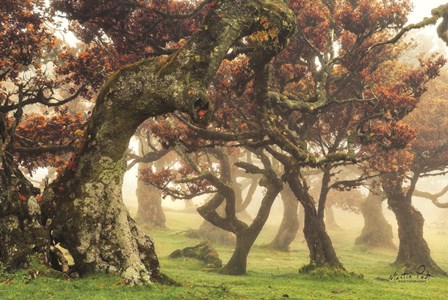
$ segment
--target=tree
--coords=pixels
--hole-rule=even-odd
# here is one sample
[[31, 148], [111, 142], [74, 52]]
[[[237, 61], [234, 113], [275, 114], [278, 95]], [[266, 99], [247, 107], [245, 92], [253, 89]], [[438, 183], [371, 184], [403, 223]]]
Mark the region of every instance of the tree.
[[[209, 192], [213, 196], [197, 209], [200, 215], [209, 223], [236, 236], [236, 244], [232, 256], [225, 266], [219, 272], [223, 274], [237, 275], [246, 274], [247, 257], [250, 250], [268, 218], [272, 204], [282, 188], [282, 181], [275, 171], [268, 156], [259, 149], [252, 149], [259, 159], [263, 169], [254, 161], [250, 163], [241, 161], [237, 161], [234, 165], [248, 173], [259, 176], [261, 175], [261, 179], [254, 181], [266, 188], [257, 213], [253, 221], [245, 222], [238, 218], [237, 213], [242, 210], [242, 203], [237, 200], [241, 192], [236, 183], [230, 157], [224, 149], [214, 148], [206, 148], [201, 151], [196, 150], [193, 154], [186, 153], [184, 146], [178, 146], [178, 152], [185, 162], [187, 173], [179, 178], [179, 171], [162, 179], [163, 183], [158, 185], [164, 186], [167, 193], [184, 197], [195, 196]], [[169, 181], [178, 185], [172, 188], [167, 188]], [[216, 159], [212, 161], [210, 156]]]
[[[276, 59], [277, 81], [271, 85], [271, 91], [264, 90], [262, 82], [254, 88], [260, 87], [260, 98], [264, 97], [271, 100], [272, 106], [270, 111], [261, 111], [259, 119], [267, 120], [263, 127], [265, 133], [281, 150], [269, 146], [269, 152], [282, 163], [286, 174], [284, 178], [305, 210], [304, 234], [310, 253], [310, 264], [304, 270], [327, 266], [338, 269], [343, 269], [326, 231], [324, 221], [324, 208], [332, 176], [332, 168], [339, 163], [346, 163], [359, 158], [355, 156], [355, 144], [363, 143], [362, 129], [368, 120], [377, 119], [386, 99], [381, 100], [371, 88], [373, 83], [371, 76], [380, 68], [381, 63], [396, 58], [393, 48], [386, 45], [394, 42], [391, 27], [401, 28], [404, 24], [409, 7], [407, 1], [390, 3], [371, 1], [350, 2], [346, 1], [327, 1], [320, 3], [303, 1], [290, 3], [298, 15], [299, 24], [305, 24], [294, 38], [288, 48]], [[316, 205], [309, 192], [309, 185], [304, 178], [304, 171], [306, 167], [320, 168], [324, 173], [322, 180], [322, 188]], [[271, 118], [278, 115], [282, 118]], [[260, 74], [260, 82], [264, 78]]]
[[[392, 226], [387, 221], [384, 216], [382, 206], [383, 202], [386, 198], [380, 187], [375, 177], [371, 178], [366, 178], [360, 181], [354, 181], [347, 178], [347, 182], [355, 185], [346, 190], [347, 184], [341, 186], [345, 188], [341, 191], [333, 190], [329, 193], [329, 203], [333, 206], [357, 214], [362, 214], [364, 221], [364, 225], [360, 234], [355, 241], [355, 245], [361, 246], [364, 249], [375, 247], [396, 248], [393, 242]], [[366, 198], [359, 189], [357, 185], [361, 185], [367, 188], [369, 192]], [[362, 174], [362, 170], [358, 168], [351, 168], [351, 174], [354, 170], [357, 173]]]
[[276, 235], [272, 241], [266, 246], [275, 250], [282, 251], [288, 251], [290, 245], [295, 239], [300, 226], [299, 222], [298, 213], [298, 209], [299, 203], [294, 195], [290, 189], [286, 185], [280, 193], [283, 204], [283, 217]]
[[[228, 168], [224, 169], [222, 174], [223, 176], [218, 182], [216, 178], [208, 177], [209, 181], [217, 188], [218, 192], [209, 202], [198, 208], [198, 212], [208, 221], [216, 226], [232, 232], [236, 235], [236, 247], [228, 263], [220, 271], [222, 274], [239, 275], [246, 273], [247, 257], [252, 246], [268, 218], [273, 202], [282, 188], [282, 183], [279, 177], [273, 169], [270, 160], [265, 154], [260, 151], [255, 151], [263, 164], [264, 170], [252, 164], [240, 162], [235, 164], [249, 173], [262, 175], [259, 185], [266, 187], [266, 191], [261, 201], [261, 205], [253, 222], [249, 225], [241, 221], [236, 217], [235, 196], [235, 190], [229, 185], [231, 176]], [[225, 199], [225, 216], [221, 217], [216, 210]]]
[[[274, 70], [281, 70], [284, 74], [278, 74], [268, 90], [264, 87], [267, 83], [266, 70], [259, 69], [259, 78], [255, 72], [254, 91], [258, 98], [270, 99], [272, 106], [258, 111], [258, 119], [265, 120], [262, 128], [266, 136], [282, 150], [268, 146], [269, 152], [283, 164], [286, 173], [284, 177], [305, 210], [305, 225], [304, 232], [311, 254], [310, 266], [305, 270], [327, 265], [336, 268], [342, 268], [325, 230], [323, 219], [326, 189], [324, 184], [317, 206], [308, 191], [309, 186], [303, 175], [305, 166], [323, 169], [325, 182], [329, 182], [331, 177], [331, 163], [368, 160], [368, 145], [377, 145], [376, 151], [389, 155], [388, 162], [399, 155], [387, 149], [404, 149], [413, 137], [409, 128], [400, 121], [415, 107], [425, 89], [426, 83], [438, 75], [438, 71], [444, 63], [444, 59], [435, 57], [421, 61], [421, 67], [414, 69], [400, 64], [398, 59], [406, 46], [399, 43], [400, 38], [408, 31], [434, 23], [441, 16], [440, 11], [433, 17], [416, 24], [404, 26], [410, 7], [408, 1], [326, 1], [321, 3], [293, 2], [292, 7], [297, 10], [299, 24], [310, 24], [301, 28], [288, 47], [276, 60], [278, 64]], [[313, 130], [325, 121], [326, 114], [336, 120], [339, 116], [338, 111], [349, 111], [353, 118], [348, 123], [342, 135], [338, 137], [338, 131], [329, 132], [330, 141], [340, 139], [340, 147], [327, 152], [316, 150], [318, 143], [313, 140]], [[380, 169], [385, 162], [371, 161]], [[294, 63], [289, 62], [290, 57], [295, 57]]]
[[420, 102], [418, 107], [404, 120], [415, 127], [415, 138], [411, 144], [408, 157], [409, 161], [405, 162], [408, 167], [399, 172], [406, 172], [406, 183], [401, 179], [387, 177], [388, 181], [382, 184], [387, 188], [389, 205], [397, 216], [400, 242], [399, 249], [395, 264], [411, 270], [423, 264], [434, 273], [446, 273], [431, 259], [430, 250], [423, 236], [423, 227], [424, 219], [421, 213], [412, 206], [412, 196], [423, 196], [432, 200], [436, 205], [440, 204], [437, 199], [439, 195], [433, 195], [415, 190], [420, 178], [440, 174], [445, 174], [447, 165], [447, 150], [446, 145], [447, 141], [445, 116], [443, 107], [446, 107], [446, 100], [434, 97], [430, 91], [426, 98]]
[[[268, 153], [283, 165], [285, 173], [282, 177], [305, 208], [305, 234], [311, 255], [310, 266], [329, 266], [342, 269], [323, 224], [325, 197], [320, 197], [317, 208], [309, 193], [307, 183], [302, 176], [305, 167], [321, 168], [327, 172], [327, 183], [331, 163], [354, 160], [354, 143], [378, 146], [388, 150], [386, 162], [394, 157], [392, 148], [404, 148], [413, 135], [399, 121], [414, 107], [428, 78], [434, 78], [442, 61], [423, 62], [421, 70], [385, 74], [377, 70], [396, 59], [397, 50], [388, 46], [397, 42], [405, 32], [434, 22], [443, 16], [443, 10], [434, 10], [434, 17], [416, 25], [403, 27], [409, 7], [407, 1], [324, 1], [317, 3], [310, 1], [290, 1], [303, 27], [293, 39], [292, 46], [279, 57], [277, 70], [289, 71], [282, 75], [270, 77], [268, 64], [285, 47], [295, 28], [296, 19], [284, 2], [267, 0], [245, 1], [233, 0], [193, 2], [139, 1], [102, 1], [98, 7], [96, 1], [61, 1], [53, 1], [56, 8], [65, 12], [82, 38], [98, 44], [74, 55], [68, 51], [58, 56], [65, 61], [58, 69], [70, 81], [81, 87], [88, 86], [90, 91], [81, 90], [84, 96], [101, 85], [110, 70], [121, 69], [104, 84], [99, 93], [79, 150], [72, 156], [65, 169], [45, 192], [44, 215], [55, 240], [68, 248], [81, 272], [105, 271], [121, 273], [129, 283], [146, 283], [161, 278], [152, 241], [140, 232], [122, 205], [121, 186], [126, 165], [126, 149], [130, 138], [145, 119], [177, 110], [188, 113], [193, 121], [204, 127], [211, 118], [211, 105], [207, 94], [209, 86], [224, 58], [235, 60], [241, 52], [246, 54], [250, 78], [241, 81], [234, 93], [252, 101], [247, 107], [236, 106], [235, 110], [254, 109], [256, 113], [232, 115], [213, 134], [213, 139], [243, 141], [262, 158], [264, 170], [255, 165], [238, 164], [243, 170], [263, 174], [268, 191], [263, 199], [268, 209], [280, 188], [279, 176], [273, 171]], [[270, 209], [260, 210], [260, 217], [254, 220], [255, 226], [245, 226], [235, 218], [235, 194], [222, 179], [207, 173], [208, 178], [219, 191], [204, 209], [204, 214], [239, 234], [241, 239], [248, 236], [249, 243], [242, 243], [229, 263], [229, 272], [240, 273], [245, 270], [245, 258]], [[330, 152], [318, 152], [311, 134], [331, 117], [335, 118], [338, 111], [353, 113], [348, 134], [338, 137], [339, 145]], [[215, 210], [225, 200], [229, 203], [225, 218], [220, 217]], [[383, 175], [404, 175], [402, 171], [388, 169]], [[170, 24], [182, 27], [181, 34], [171, 29]], [[150, 57], [124, 68], [124, 63]], [[210, 138], [210, 130], [194, 129]], [[445, 19], [438, 29], [442, 35], [446, 25]], [[234, 130], [232, 135], [221, 131], [230, 127]], [[136, 44], [136, 51], [129, 50], [129, 44]], [[366, 146], [364, 155], [374, 152]], [[13, 105], [11, 109], [20, 111], [20, 105]], [[255, 133], [248, 133], [245, 129], [255, 129]], [[208, 13], [202, 22], [203, 11]], [[328, 137], [334, 133], [326, 129]], [[212, 88], [211, 93], [219, 94]]]
[[[138, 203], [138, 208], [136, 218], [136, 222], [142, 224], [147, 224], [152, 227], [161, 228], [165, 228], [166, 218], [162, 208], [162, 197], [159, 189], [153, 186], [144, 183], [142, 180], [138, 179], [137, 182], [136, 194]], [[170, 151], [167, 150], [159, 150], [150, 144], [150, 139], [140, 138], [139, 152], [140, 158], [149, 157], [148, 153], [159, 153], [159, 155], [155, 155], [153, 163], [149, 163], [139, 162], [138, 167], [139, 173], [146, 168], [150, 168], [163, 169], [164, 160], [160, 159], [160, 156]]]
[[0, 261], [9, 269], [15, 269], [27, 265], [31, 256], [38, 254], [40, 260], [48, 265], [51, 245], [49, 231], [42, 225], [40, 204], [41, 200], [40, 190], [35, 188], [22, 172], [24, 170], [30, 174], [38, 167], [56, 166], [67, 163], [57, 155], [63, 156], [68, 152], [73, 151], [79, 144], [79, 136], [82, 131], [82, 125], [85, 121], [81, 114], [71, 114], [62, 106], [70, 102], [84, 91], [83, 85], [71, 90], [67, 99], [60, 96], [68, 87], [66, 80], [54, 68], [60, 61], [56, 54], [63, 46], [47, 25], [53, 21], [45, 10], [44, 1], [19, 1], [7, 0], [0, 3], [0, 25], [2, 29], [0, 36], [0, 191], [1, 212], [0, 217]]
[[377, 187], [371, 187], [368, 195], [360, 205], [360, 210], [364, 219], [364, 226], [359, 237], [356, 238], [355, 243], [357, 245], [368, 248], [373, 247], [381, 247], [397, 249], [392, 240], [393, 238], [392, 227], [386, 220], [382, 211], [382, 205], [386, 195]]
[[206, 90], [222, 60], [236, 41], [258, 30], [265, 30], [259, 19], [267, 20], [270, 28], [275, 29], [276, 35], [271, 39], [259, 44], [251, 57], [268, 60], [284, 47], [295, 28], [295, 17], [282, 2], [254, 1], [240, 3], [230, 0], [218, 2], [209, 13], [203, 27], [190, 38], [187, 43], [172, 55], [143, 61], [122, 69], [108, 80], [99, 93], [87, 128], [83, 147], [73, 158], [73, 164], [46, 191], [46, 215], [53, 220], [50, 225], [55, 239], [68, 248], [81, 272], [119, 272], [131, 283], [146, 283], [160, 278], [158, 262], [151, 240], [140, 232], [128, 214], [121, 199], [121, 185], [126, 167], [125, 154], [129, 140], [141, 123], [147, 118], [178, 110], [190, 113], [193, 120], [202, 123], [209, 118], [210, 112], [207, 108]]

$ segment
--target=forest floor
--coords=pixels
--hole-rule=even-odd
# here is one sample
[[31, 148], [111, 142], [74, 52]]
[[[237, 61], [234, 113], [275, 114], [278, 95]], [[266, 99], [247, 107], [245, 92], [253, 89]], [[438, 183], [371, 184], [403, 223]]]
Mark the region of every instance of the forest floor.
[[[275, 234], [277, 227], [267, 224], [252, 250], [248, 258], [247, 274], [243, 276], [230, 276], [217, 274], [206, 269], [204, 264], [194, 259], [184, 258], [171, 259], [167, 256], [174, 250], [198, 244], [199, 240], [187, 238], [180, 232], [198, 227], [203, 220], [196, 214], [188, 214], [172, 211], [167, 211], [167, 230], [153, 230], [148, 232], [154, 240], [163, 272], [182, 285], [178, 287], [161, 285], [129, 287], [124, 285], [120, 278], [108, 275], [97, 275], [69, 281], [39, 276], [35, 279], [30, 279], [27, 271], [10, 274], [0, 271], [0, 299], [172, 299], [354, 299], [448, 299], [448, 278], [434, 275], [424, 279], [418, 278], [415, 274], [403, 280], [390, 280], [391, 275], [399, 271], [390, 266], [396, 255], [396, 251], [383, 249], [363, 250], [354, 246], [353, 242], [360, 230], [348, 229], [349, 220], [342, 220], [347, 223], [343, 230], [329, 231], [338, 255], [347, 270], [359, 274], [363, 274], [363, 278], [339, 275], [323, 272], [312, 274], [299, 274], [298, 269], [309, 261], [308, 252], [303, 238], [300, 234], [293, 243], [291, 251], [286, 253], [264, 249], [261, 245], [270, 241]], [[446, 228], [444, 231], [437, 230], [425, 231], [425, 236], [430, 246], [434, 260], [444, 269], [448, 271], [448, 237]], [[232, 247], [214, 245], [224, 263], [229, 259], [232, 253]]]

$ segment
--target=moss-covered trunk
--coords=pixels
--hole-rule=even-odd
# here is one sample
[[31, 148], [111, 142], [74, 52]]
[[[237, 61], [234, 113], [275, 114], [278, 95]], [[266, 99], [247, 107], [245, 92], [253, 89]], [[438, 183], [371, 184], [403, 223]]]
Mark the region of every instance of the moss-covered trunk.
[[208, 112], [205, 117], [196, 110], [205, 108], [207, 88], [221, 62], [235, 41], [252, 32], [263, 29], [260, 17], [266, 18], [270, 25], [278, 29], [277, 40], [266, 42], [273, 56], [284, 47], [295, 26], [295, 17], [283, 1], [270, 1], [266, 0], [248, 1], [225, 0], [219, 2], [206, 19], [204, 26], [178, 51], [169, 57], [143, 61], [119, 71], [104, 86], [98, 96], [86, 134], [85, 144], [81, 151], [74, 156], [65, 172], [46, 190], [46, 216], [51, 219], [50, 227], [56, 240], [61, 242], [71, 253], [79, 270], [83, 272], [109, 272], [122, 274], [129, 284], [146, 283], [160, 279], [159, 266], [152, 241], [140, 232], [131, 218], [122, 200], [121, 188], [126, 167], [125, 155], [129, 140], [141, 123], [147, 118], [178, 110], [190, 113], [194, 120], [202, 121], [210, 117]]
[[328, 233], [326, 231], [325, 224], [323, 220], [317, 217], [317, 214], [314, 205], [309, 205], [312, 203], [304, 204], [305, 217], [303, 230], [305, 239], [307, 243], [310, 253], [310, 264], [302, 269], [305, 271], [319, 267], [327, 267], [339, 269], [344, 269], [337, 256]]
[[253, 234], [245, 233], [236, 234], [236, 245], [234, 250], [230, 259], [227, 263], [220, 271], [221, 274], [232, 275], [241, 275], [246, 273], [247, 265], [247, 258], [250, 250], [256, 238]]
[[25, 178], [12, 160], [6, 155], [0, 155], [0, 261], [8, 270], [12, 270], [27, 266], [31, 257], [37, 254], [43, 264], [49, 264], [50, 235], [48, 230], [41, 224], [41, 211], [39, 206], [38, 199], [34, 196], [39, 193], [38, 189], [33, 188], [32, 184]]
[[359, 237], [356, 238], [355, 243], [357, 245], [368, 248], [373, 247], [382, 247], [395, 249], [396, 248], [393, 242], [392, 226], [388, 223], [383, 214], [382, 205], [384, 198], [380, 192], [376, 193], [371, 191], [367, 197], [362, 203], [360, 208], [364, 221], [364, 226]]
[[281, 197], [283, 204], [283, 215], [282, 220], [277, 233], [272, 242], [269, 243], [268, 247], [276, 250], [283, 251], [288, 251], [290, 245], [296, 237], [299, 227], [298, 209], [299, 203], [294, 195], [291, 190], [286, 186], [281, 192]]

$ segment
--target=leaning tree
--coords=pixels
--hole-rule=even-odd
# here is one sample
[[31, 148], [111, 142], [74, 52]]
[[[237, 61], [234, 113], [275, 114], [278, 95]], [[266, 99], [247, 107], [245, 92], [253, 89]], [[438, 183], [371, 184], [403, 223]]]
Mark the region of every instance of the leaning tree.
[[152, 241], [140, 232], [126, 210], [121, 198], [121, 187], [126, 166], [126, 151], [129, 140], [141, 123], [150, 117], [178, 110], [188, 112], [195, 121], [202, 123], [211, 116], [207, 103], [207, 92], [208, 86], [222, 60], [237, 41], [254, 32], [276, 32], [267, 39], [260, 41], [251, 56], [255, 65], [259, 59], [268, 61], [284, 47], [295, 28], [295, 16], [282, 1], [244, 1], [229, 0], [214, 3], [201, 28], [196, 31], [184, 46], [171, 55], [142, 61], [122, 69], [109, 79], [98, 94], [95, 107], [85, 133], [85, 140], [80, 151], [72, 157], [72, 164], [52, 184], [45, 192], [45, 214], [55, 240], [67, 247], [74, 259], [77, 267], [81, 272], [105, 272], [120, 273], [130, 283], [145, 283], [159, 279], [159, 267]]

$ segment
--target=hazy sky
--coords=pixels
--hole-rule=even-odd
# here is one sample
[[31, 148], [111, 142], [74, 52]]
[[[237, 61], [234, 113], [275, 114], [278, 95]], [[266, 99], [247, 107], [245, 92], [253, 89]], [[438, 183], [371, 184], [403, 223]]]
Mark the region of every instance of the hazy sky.
[[[413, 12], [409, 16], [409, 23], [415, 23], [421, 21], [425, 17], [431, 17], [431, 10], [443, 4], [447, 4], [448, 0], [412, 0], [414, 7]], [[434, 51], [448, 54], [448, 47], [439, 39], [437, 35], [435, 26], [428, 26], [423, 29], [420, 29], [414, 33], [425, 34], [423, 35], [431, 36], [433, 41], [433, 47], [430, 51]]]
[[431, 9], [432, 9], [442, 4], [448, 3], [448, 0], [413, 0], [414, 10], [409, 17], [409, 21], [412, 22], [417, 22], [421, 20], [426, 16], [430, 16]]

